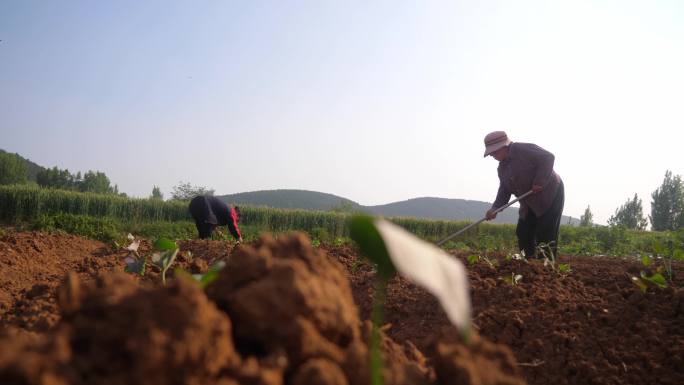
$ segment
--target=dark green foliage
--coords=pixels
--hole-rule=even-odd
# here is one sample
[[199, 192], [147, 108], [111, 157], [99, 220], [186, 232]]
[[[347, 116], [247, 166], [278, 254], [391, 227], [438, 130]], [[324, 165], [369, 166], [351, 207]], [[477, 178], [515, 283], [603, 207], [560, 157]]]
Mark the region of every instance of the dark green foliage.
[[0, 152], [0, 185], [17, 184], [22, 184], [27, 182], [27, 167], [23, 160], [17, 155], [4, 152]]
[[71, 174], [68, 169], [61, 170], [56, 167], [49, 169], [44, 169], [38, 172], [36, 176], [36, 181], [39, 186], [67, 190], [78, 190], [77, 186], [81, 179], [80, 173], [79, 171], [78, 176]]
[[647, 226], [647, 219], [643, 216], [642, 201], [638, 197], [636, 193], [633, 199], [628, 199], [626, 203], [616, 210], [615, 214], [609, 218], [608, 223], [611, 226], [621, 226], [633, 230], [645, 230]]
[[[16, 156], [18, 158], [25, 164], [26, 168], [26, 174], [28, 182], [36, 182], [36, 176], [38, 172], [44, 169], [43, 167], [25, 158], [18, 154], [10, 154]], [[0, 149], [0, 154], [9, 154], [8, 152], [4, 151], [5, 150]]]
[[679, 175], [673, 177], [672, 172], [668, 170], [665, 175], [664, 181], [660, 187], [652, 193], [651, 214], [649, 218], [652, 225], [652, 229], [657, 231], [676, 230], [680, 228], [684, 228], [684, 183]]
[[36, 176], [36, 181], [39, 186], [48, 188], [105, 194], [118, 194], [118, 187], [112, 186], [108, 177], [102, 172], [89, 170], [81, 178], [81, 173], [73, 174], [67, 169], [62, 170], [56, 167], [49, 169], [44, 169], [38, 172]]

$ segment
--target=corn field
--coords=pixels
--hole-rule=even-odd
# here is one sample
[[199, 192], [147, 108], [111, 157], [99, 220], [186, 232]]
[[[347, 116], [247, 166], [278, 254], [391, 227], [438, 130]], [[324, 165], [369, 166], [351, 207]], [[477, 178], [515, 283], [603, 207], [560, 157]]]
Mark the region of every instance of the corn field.
[[[63, 214], [112, 219], [127, 229], [152, 229], [170, 224], [188, 230], [192, 219], [188, 211], [188, 202], [154, 200], [39, 188], [34, 186], [17, 185], [11, 186], [0, 186], [0, 221], [11, 224], [45, 221], [45, 217]], [[247, 206], [241, 205], [243, 227], [255, 236], [261, 232], [282, 233], [292, 231], [304, 231], [323, 242], [348, 237], [348, 220], [351, 214], [319, 211], [295, 210]], [[605, 227], [581, 228], [561, 226], [561, 249], [574, 254], [618, 254], [623, 255], [651, 251], [653, 242], [664, 237], [666, 233], [628, 231], [623, 229]], [[449, 245], [461, 248], [508, 251], [516, 249], [515, 225], [483, 223], [453, 240]], [[469, 223], [465, 221], [424, 220], [412, 218], [389, 218], [394, 222], [421, 238], [434, 242], [461, 229]]]

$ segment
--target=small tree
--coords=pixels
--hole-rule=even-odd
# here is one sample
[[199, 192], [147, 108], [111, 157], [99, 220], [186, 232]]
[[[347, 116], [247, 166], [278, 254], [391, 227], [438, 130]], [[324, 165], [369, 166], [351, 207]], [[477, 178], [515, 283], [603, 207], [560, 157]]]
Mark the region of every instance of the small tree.
[[15, 154], [12, 154], [4, 152], [0, 152], [0, 185], [3, 184], [27, 183], [27, 168], [25, 162]]
[[214, 189], [209, 189], [203, 186], [194, 186], [189, 183], [183, 183], [182, 180], [179, 184], [173, 187], [172, 196], [172, 200], [189, 200], [199, 195], [214, 195]]
[[109, 178], [103, 173], [99, 171], [95, 172], [91, 170], [87, 172], [83, 175], [83, 179], [79, 186], [79, 190], [83, 192], [92, 192], [105, 194], [112, 193], [118, 193], [118, 187], [117, 191], [111, 186]]
[[153, 186], [152, 194], [150, 197], [150, 199], [155, 200], [163, 200], [163, 194], [158, 186]]
[[593, 224], [593, 215], [590, 209], [589, 205], [585, 210], [584, 215], [581, 216], [580, 221], [580, 226], [583, 227], [591, 227]]
[[653, 230], [658, 231], [674, 230], [684, 227], [684, 183], [679, 175], [673, 177], [672, 172], [668, 170], [665, 175], [665, 178], [661, 186], [652, 193], [651, 214], [649, 217]]
[[637, 194], [635, 194], [633, 199], [628, 199], [626, 203], [618, 208], [613, 216], [609, 217], [608, 224], [611, 226], [622, 226], [629, 229], [638, 230], [645, 230], [649, 221], [643, 216], [642, 200], [638, 198]]

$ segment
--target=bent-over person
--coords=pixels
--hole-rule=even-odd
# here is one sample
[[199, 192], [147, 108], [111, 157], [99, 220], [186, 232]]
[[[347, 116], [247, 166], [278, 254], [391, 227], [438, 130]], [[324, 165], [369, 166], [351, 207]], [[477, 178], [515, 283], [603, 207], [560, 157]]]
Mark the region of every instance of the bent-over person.
[[557, 255], [559, 231], [564, 203], [564, 184], [560, 177], [553, 169], [555, 158], [553, 154], [535, 144], [512, 142], [503, 131], [496, 131], [487, 135], [484, 140], [486, 149], [484, 156], [491, 156], [499, 162], [497, 171], [500, 183], [496, 199], [491, 208], [486, 214], [487, 220], [495, 219], [496, 215], [495, 210], [509, 202], [512, 194], [518, 197], [532, 189], [533, 193], [520, 201], [519, 218], [516, 230], [519, 248], [528, 257], [543, 257], [537, 253], [537, 246], [541, 244], [549, 245], [554, 257]]
[[205, 239], [210, 238], [215, 228], [219, 226], [227, 226], [230, 233], [238, 242], [242, 242], [242, 238], [238, 223], [242, 220], [238, 206], [231, 206], [215, 196], [201, 195], [192, 199], [189, 205], [189, 210], [195, 222], [200, 238]]

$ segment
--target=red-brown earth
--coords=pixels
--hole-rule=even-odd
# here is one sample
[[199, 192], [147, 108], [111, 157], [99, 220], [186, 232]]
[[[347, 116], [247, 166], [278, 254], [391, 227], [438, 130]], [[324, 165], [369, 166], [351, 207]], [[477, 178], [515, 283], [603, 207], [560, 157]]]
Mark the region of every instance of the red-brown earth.
[[[196, 284], [169, 274], [170, 285], [162, 287], [159, 273], [150, 267], [142, 278], [123, 272], [127, 251], [71, 235], [7, 231], [0, 239], [0, 384], [103, 384], [152, 382], [164, 384], [368, 384], [368, 336], [374, 272], [352, 247], [312, 246], [300, 235], [263, 240], [238, 247], [224, 241], [181, 241], [177, 265], [193, 273], [204, 272], [219, 259], [228, 262], [218, 280], [202, 291]], [[434, 297], [398, 276], [389, 283], [383, 331], [384, 373], [387, 384], [637, 384], [683, 384], [684, 374], [684, 264], [674, 263], [675, 280], [665, 289], [651, 288], [644, 294], [629, 280], [643, 269], [638, 260], [625, 258], [562, 256], [560, 262], [570, 262], [572, 273], [558, 274], [538, 261], [506, 260], [503, 255], [489, 255], [499, 261], [495, 268], [484, 262], [468, 265], [475, 330], [469, 345], [463, 345]], [[516, 286], [503, 279], [513, 274], [523, 276]], [[150, 254], [150, 244], [144, 241], [139, 252]]]

